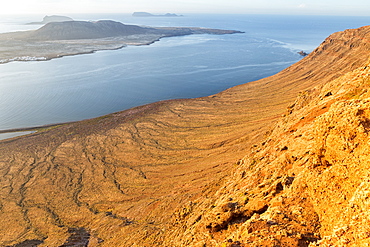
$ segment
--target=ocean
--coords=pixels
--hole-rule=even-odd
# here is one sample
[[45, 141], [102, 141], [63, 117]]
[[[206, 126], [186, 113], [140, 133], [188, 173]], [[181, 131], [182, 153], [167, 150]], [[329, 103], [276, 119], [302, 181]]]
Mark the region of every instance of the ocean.
[[[260, 79], [274, 74], [302, 59], [297, 51], [311, 52], [328, 36], [334, 32], [366, 25], [370, 22], [370, 17], [301, 16], [259, 15], [216, 15], [186, 14], [182, 17], [133, 17], [127, 14], [70, 14], [76, 20], [114, 20], [129, 24], [152, 26], [185, 26], [240, 30], [243, 34], [221, 35], [199, 35], [165, 38], [149, 46], [130, 46], [119, 50], [101, 51], [91, 54], [65, 57], [48, 61], [26, 62], [14, 62], [0, 65], [0, 130], [20, 128], [87, 119], [127, 109], [136, 106], [167, 99], [200, 97], [214, 94], [233, 86]], [[37, 29], [39, 25], [24, 25], [25, 23], [42, 20], [43, 16], [7, 16], [0, 19], [0, 32], [4, 32]]]

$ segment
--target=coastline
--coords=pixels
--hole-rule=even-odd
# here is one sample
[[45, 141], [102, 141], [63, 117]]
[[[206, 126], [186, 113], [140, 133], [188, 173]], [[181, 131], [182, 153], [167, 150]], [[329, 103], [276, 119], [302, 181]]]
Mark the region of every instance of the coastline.
[[[240, 33], [240, 31], [200, 28], [192, 28], [167, 27], [163, 28], [156, 28], [162, 32], [158, 33], [139, 34], [111, 37], [92, 39], [53, 40], [30, 39], [25, 37], [33, 31], [24, 31], [9, 33], [4, 33], [0, 34], [0, 64], [4, 64], [14, 62], [48, 61], [54, 59], [69, 56], [74, 56], [94, 53], [98, 51], [109, 50], [118, 50], [130, 46], [147, 46], [159, 41], [163, 38], [171, 37], [184, 36], [195, 34], [209, 34], [218, 35]], [[38, 132], [43, 129], [46, 129], [65, 124], [73, 123], [76, 121], [67, 122], [34, 126], [0, 130], [0, 137], [0, 141], [32, 133]], [[9, 137], [3, 138], [1, 136], [7, 134], [14, 134]]]
[[167, 36], [151, 35], [133, 35], [133, 36], [98, 39], [76, 40], [46, 41], [16, 41], [16, 45], [9, 44], [9, 42], [0, 38], [0, 47], [3, 47], [0, 51], [0, 64], [12, 62], [46, 61], [67, 56], [73, 56], [94, 53], [98, 51], [109, 50], [118, 50], [128, 46], [139, 46], [152, 44]]
[[[69, 121], [42, 125], [37, 126], [23, 127], [10, 129], [6, 129], [0, 130], [0, 142], [4, 140], [12, 138], [12, 137], [7, 138], [1, 138], [1, 135], [15, 133], [20, 132], [31, 132], [24, 134], [18, 135], [13, 137], [18, 137], [24, 135], [31, 134], [39, 132], [43, 130], [48, 130], [59, 127], [65, 125], [75, 124], [80, 123], [84, 123], [98, 120], [112, 117], [117, 116], [123, 117], [125, 118], [129, 117], [136, 116], [145, 111], [152, 109], [156, 109], [160, 105], [166, 104], [172, 102], [180, 102], [192, 99], [170, 99], [168, 100], [164, 100], [151, 103], [137, 106], [124, 110], [116, 112], [109, 113], [101, 116], [90, 118], [73, 121]], [[201, 97], [196, 99], [203, 98]]]
[[0, 142], [4, 140], [8, 140], [9, 139], [26, 135], [33, 134], [41, 130], [55, 127], [66, 124], [71, 124], [76, 122], [78, 121], [70, 121], [72, 122], [68, 122], [60, 123], [50, 124], [39, 126], [30, 127], [16, 128], [12, 129], [0, 130]]
[[13, 132], [0, 134], [0, 143], [2, 140], [6, 140], [11, 139], [17, 137], [23, 136], [35, 133], [34, 131], [25, 131], [23, 132]]
[[11, 133], [20, 132], [33, 131], [37, 131], [37, 130], [49, 128], [65, 124], [68, 124], [78, 122], [76, 121], [71, 121], [73, 122], [68, 122], [60, 123], [50, 124], [39, 126], [28, 127], [18, 128], [2, 130], [0, 130], [0, 134]]

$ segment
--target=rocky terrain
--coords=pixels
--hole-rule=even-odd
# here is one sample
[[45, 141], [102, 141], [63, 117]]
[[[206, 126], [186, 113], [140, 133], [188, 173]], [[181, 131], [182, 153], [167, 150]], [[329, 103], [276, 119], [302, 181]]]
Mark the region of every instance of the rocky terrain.
[[370, 242], [370, 231], [368, 207], [370, 186], [368, 145], [370, 124], [369, 59], [370, 26], [336, 33], [327, 38], [319, 47], [299, 62], [271, 77], [235, 87], [215, 95], [196, 99], [164, 101], [89, 120], [52, 127], [28, 136], [0, 141], [0, 246], [233, 246], [368, 246]]
[[143, 27], [135, 25], [126, 25], [122, 23], [109, 20], [102, 20], [97, 22], [77, 21], [51, 22], [36, 30], [0, 34], [0, 63], [5, 63], [15, 61], [40, 61], [71, 55], [91, 53], [100, 50], [110, 50], [119, 49], [128, 45], [148, 45], [165, 37], [182, 36], [196, 34], [214, 34], [219, 35], [226, 34], [241, 33], [241, 31], [212, 29], [192, 27], [169, 27], [163, 28], [147, 27]]

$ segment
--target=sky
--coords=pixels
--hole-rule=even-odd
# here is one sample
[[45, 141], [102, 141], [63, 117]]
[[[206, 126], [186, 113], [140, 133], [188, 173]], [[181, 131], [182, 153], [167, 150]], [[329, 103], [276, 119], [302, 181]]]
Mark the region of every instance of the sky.
[[154, 13], [175, 13], [179, 14], [194, 13], [212, 13], [245, 14], [284, 14], [307, 15], [359, 15], [368, 16], [370, 13], [370, 0], [268, 0], [0, 0], [0, 14], [45, 14], [82, 13], [130, 13], [138, 11], [142, 11]]

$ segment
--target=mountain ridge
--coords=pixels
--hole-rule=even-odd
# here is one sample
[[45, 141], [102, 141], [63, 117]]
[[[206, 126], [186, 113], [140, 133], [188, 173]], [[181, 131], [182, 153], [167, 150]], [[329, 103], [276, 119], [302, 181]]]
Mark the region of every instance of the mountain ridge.
[[[366, 228], [360, 226], [366, 219], [366, 171], [367, 163], [365, 154], [368, 124], [368, 92], [369, 58], [366, 52], [370, 50], [369, 39], [370, 26], [333, 34], [305, 58], [274, 76], [234, 87], [212, 96], [195, 99], [163, 101], [89, 120], [58, 126], [29, 136], [0, 141], [1, 211], [0, 245], [11, 246], [28, 241], [38, 241], [38, 246], [61, 246], [77, 235], [88, 232], [89, 246], [254, 246], [311, 246], [335, 244], [343, 246], [358, 246], [369, 242]], [[334, 189], [341, 181], [347, 181], [339, 192]], [[342, 180], [340, 171], [346, 170], [347, 180]], [[357, 214], [358, 220], [349, 221]], [[362, 174], [357, 180], [356, 171]]]

